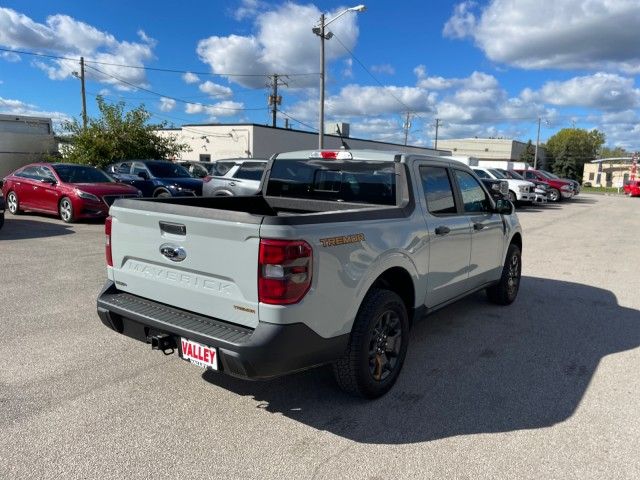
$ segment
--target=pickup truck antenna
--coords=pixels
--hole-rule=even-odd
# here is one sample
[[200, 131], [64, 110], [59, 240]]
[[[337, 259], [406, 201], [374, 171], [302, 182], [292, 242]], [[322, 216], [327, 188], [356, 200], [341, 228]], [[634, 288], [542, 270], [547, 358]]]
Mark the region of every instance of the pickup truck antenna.
[[350, 148], [348, 144], [345, 141], [340, 128], [339, 124], [336, 124], [336, 126], [337, 132], [340, 137], [341, 141], [341, 149], [345, 150], [349, 150]]

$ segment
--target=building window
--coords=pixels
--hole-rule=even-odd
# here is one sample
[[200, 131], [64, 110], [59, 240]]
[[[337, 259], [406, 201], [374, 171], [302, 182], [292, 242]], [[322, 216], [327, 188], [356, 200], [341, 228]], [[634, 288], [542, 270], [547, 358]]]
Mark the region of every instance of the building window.
[[199, 157], [199, 161], [206, 162], [210, 162], [211, 160], [211, 155], [209, 154], [200, 154]]
[[612, 180], [612, 174], [611, 172], [607, 172], [606, 175], [606, 180], [607, 182], [611, 182]]
[[589, 174], [589, 180], [594, 180], [594, 174], [595, 173], [591, 172]]

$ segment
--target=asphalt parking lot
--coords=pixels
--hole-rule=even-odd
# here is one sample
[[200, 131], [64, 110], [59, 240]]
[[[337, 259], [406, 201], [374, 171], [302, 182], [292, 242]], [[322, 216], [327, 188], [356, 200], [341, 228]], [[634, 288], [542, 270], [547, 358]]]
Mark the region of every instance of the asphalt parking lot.
[[519, 298], [510, 308], [493, 306], [479, 293], [427, 318], [413, 328], [406, 365], [395, 388], [379, 401], [365, 402], [346, 396], [335, 386], [329, 369], [323, 368], [264, 383], [246, 382], [202, 371], [174, 356], [166, 356], [103, 327], [95, 312], [95, 298], [105, 278], [103, 228], [99, 223], [64, 224], [59, 220], [38, 215], [9, 216], [0, 234], [0, 409], [0, 478], [331, 478], [577, 478], [640, 478], [640, 199], [582, 194], [573, 201], [522, 210], [519, 214], [524, 231], [523, 276]]

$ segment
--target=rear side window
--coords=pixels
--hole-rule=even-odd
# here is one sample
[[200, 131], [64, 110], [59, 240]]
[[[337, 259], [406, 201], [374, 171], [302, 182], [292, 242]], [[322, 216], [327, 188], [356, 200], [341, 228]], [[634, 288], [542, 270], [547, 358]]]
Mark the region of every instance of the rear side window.
[[452, 186], [446, 168], [440, 167], [432, 167], [424, 166], [420, 168], [421, 179], [426, 200], [428, 211], [433, 214], [438, 215], [456, 214], [457, 213]]
[[31, 179], [38, 179], [37, 168], [33, 166], [31, 167], [27, 167], [16, 173], [15, 176]]
[[267, 196], [274, 196], [373, 204], [384, 205], [396, 205], [396, 185], [395, 164], [390, 162], [358, 160], [275, 159], [272, 167], [267, 189]]
[[456, 178], [458, 182], [463, 202], [465, 213], [484, 212], [490, 211], [490, 204], [484, 190], [479, 183], [470, 173], [462, 171], [456, 169], [454, 170]]
[[125, 162], [126, 163], [122, 163], [115, 166], [115, 173], [128, 174], [129, 174], [131, 166], [131, 163]]
[[227, 174], [235, 165], [235, 162], [216, 162], [213, 167], [212, 174], [212, 175], [217, 176], [223, 176]]
[[266, 165], [266, 163], [262, 162], [244, 162], [240, 167], [235, 173], [234, 178], [243, 179], [249, 180], [260, 181]]

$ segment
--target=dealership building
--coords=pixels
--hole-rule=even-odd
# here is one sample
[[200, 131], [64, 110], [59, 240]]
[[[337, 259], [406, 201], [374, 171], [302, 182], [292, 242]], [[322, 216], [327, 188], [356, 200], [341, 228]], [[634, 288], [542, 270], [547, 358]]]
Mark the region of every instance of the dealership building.
[[[172, 136], [180, 143], [188, 144], [190, 150], [181, 154], [179, 159], [198, 161], [213, 161], [225, 158], [268, 158], [275, 153], [288, 151], [318, 149], [318, 134], [313, 132], [254, 124], [186, 124], [181, 127], [158, 130], [159, 135]], [[349, 136], [349, 123], [334, 124], [335, 134], [328, 131], [324, 138], [324, 149], [339, 149], [343, 141], [352, 149], [368, 149], [406, 152], [411, 153], [438, 155], [451, 154], [446, 150], [439, 150], [371, 140], [353, 138]], [[342, 137], [337, 133], [339, 127]]]
[[[452, 139], [438, 140], [438, 147], [451, 151], [455, 155], [473, 157], [480, 160], [518, 162], [522, 154], [526, 149], [527, 143], [515, 140], [499, 138], [463, 138], [459, 139]], [[545, 164], [546, 152], [544, 147], [538, 146], [538, 167], [543, 168]]]

